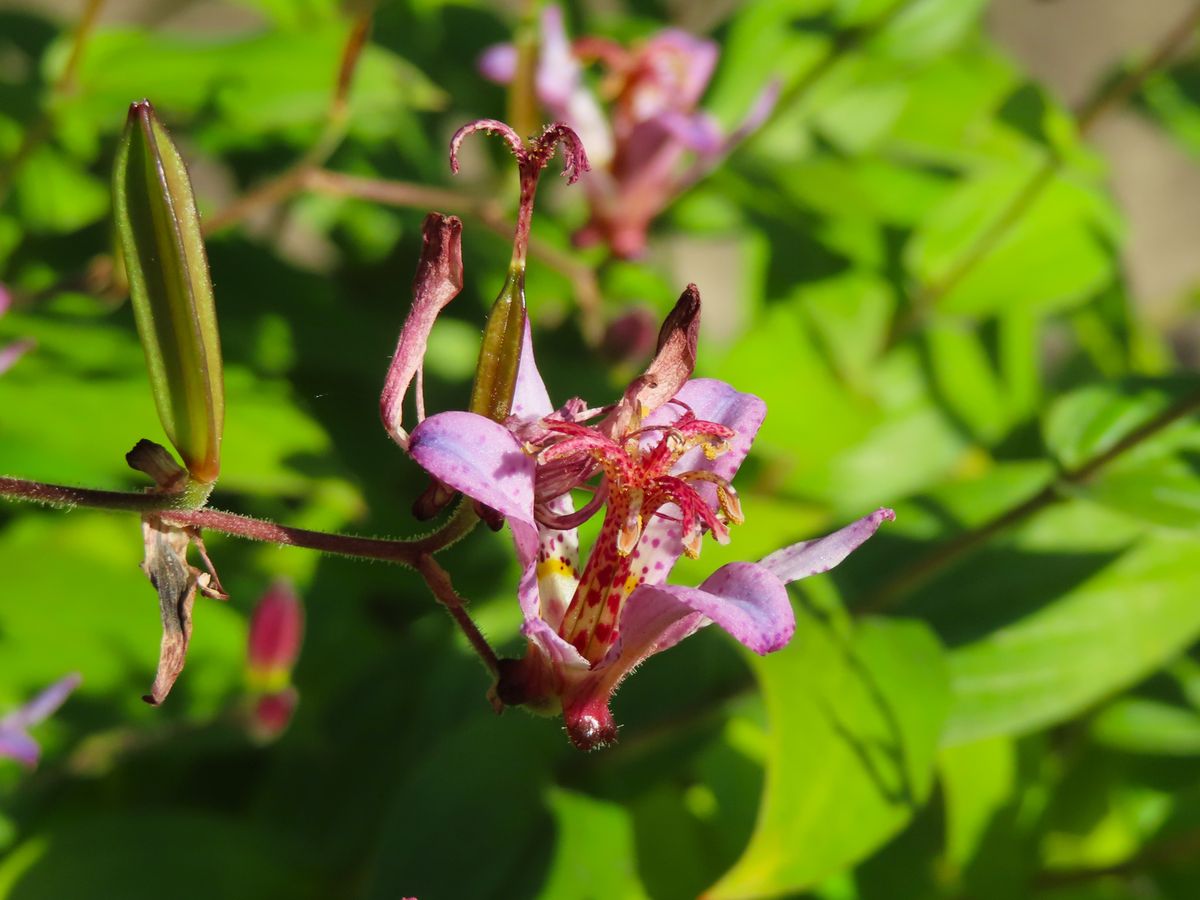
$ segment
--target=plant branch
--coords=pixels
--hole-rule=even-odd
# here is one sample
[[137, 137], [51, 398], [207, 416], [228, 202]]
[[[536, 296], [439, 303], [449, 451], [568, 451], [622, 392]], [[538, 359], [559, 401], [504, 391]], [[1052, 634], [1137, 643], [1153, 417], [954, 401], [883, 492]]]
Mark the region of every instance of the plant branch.
[[86, 0], [83, 12], [73, 34], [68, 57], [61, 72], [51, 87], [48, 99], [40, 114], [24, 131], [21, 141], [13, 155], [0, 170], [0, 203], [4, 202], [19, 169], [42, 143], [49, 138], [53, 130], [52, 106], [54, 102], [70, 93], [74, 86], [79, 63], [84, 49], [104, 4], [104, 0]]
[[440, 529], [422, 538], [394, 540], [337, 534], [285, 526], [269, 521], [218, 510], [182, 508], [180, 496], [149, 493], [108, 491], [64, 486], [0, 476], [0, 496], [12, 500], [33, 502], [67, 508], [81, 507], [133, 513], [154, 513], [167, 523], [183, 527], [197, 527], [241, 538], [315, 550], [336, 555], [396, 563], [416, 568], [419, 559], [449, 546], [469, 533], [477, 521], [468, 503], [461, 506]]
[[496, 653], [465, 610], [466, 602], [455, 590], [448, 573], [430, 555], [422, 554], [415, 560], [415, 567], [440, 603], [444, 606], [460, 628], [481, 660], [494, 677], [499, 671], [499, 661]]
[[1078, 467], [1061, 472], [1056, 480], [1029, 498], [975, 528], [957, 535], [887, 580], [886, 584], [855, 611], [861, 614], [875, 614], [894, 607], [909, 593], [926, 583], [945, 567], [978, 548], [999, 533], [1026, 520], [1046, 508], [1062, 500], [1068, 493], [1065, 488], [1086, 483], [1103, 468], [1127, 452], [1171, 425], [1200, 411], [1200, 391], [1182, 399]]
[[[1052, 148], [1048, 148], [1046, 157], [988, 227], [956, 262], [939, 278], [919, 287], [912, 295], [907, 311], [894, 322], [888, 341], [889, 347], [914, 330], [942, 299], [963, 281], [998, 245], [1021, 220], [1051, 183], [1063, 164], [1063, 158]], [[1189, 9], [1167, 32], [1143, 62], [1097, 92], [1075, 113], [1079, 136], [1086, 138], [1103, 117], [1123, 104], [1142, 86], [1148, 77], [1171, 60], [1182, 48], [1200, 24], [1200, 3]]]
[[[498, 235], [509, 238], [513, 231], [513, 224], [506, 216], [501, 205], [490, 198], [475, 197], [455, 190], [393, 180], [360, 177], [323, 169], [314, 169], [303, 174], [303, 188], [333, 196], [358, 198], [385, 205], [407, 208], [428, 209], [434, 208], [474, 218]], [[598, 342], [602, 334], [602, 298], [595, 274], [590, 267], [576, 260], [569, 254], [536, 238], [530, 238], [529, 254], [564, 276], [572, 283], [580, 309], [584, 336], [592, 343]]]

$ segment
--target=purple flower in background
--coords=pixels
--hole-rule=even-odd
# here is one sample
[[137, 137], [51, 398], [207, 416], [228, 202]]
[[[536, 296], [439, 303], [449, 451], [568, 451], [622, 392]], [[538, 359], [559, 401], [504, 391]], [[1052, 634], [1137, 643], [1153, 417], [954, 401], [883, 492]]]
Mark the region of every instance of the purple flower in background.
[[[795, 621], [785, 584], [836, 566], [894, 513], [883, 508], [828, 537], [787, 547], [756, 563], [736, 562], [721, 567], [696, 588], [666, 583], [680, 555], [698, 556], [706, 530], [722, 543], [729, 539], [728, 525], [742, 522], [741, 506], [731, 483], [767, 412], [762, 400], [714, 379], [692, 379], [700, 306], [698, 291], [690, 285], [661, 329], [655, 360], [613, 406], [592, 410], [576, 398], [555, 412], [537, 369], [527, 329], [511, 416], [504, 424], [465, 411], [444, 412], [423, 420], [412, 433], [408, 448], [414, 459], [439, 481], [498, 512], [508, 522], [523, 572], [518, 591], [528, 646], [524, 659], [507, 661], [495, 691], [502, 702], [563, 715], [570, 739], [583, 750], [613, 742], [617, 732], [608, 704], [622, 678], [645, 659], [672, 646], [712, 622], [758, 654], [782, 648], [793, 636]], [[581, 566], [576, 526], [603, 508], [604, 522], [586, 563]], [[593, 500], [577, 512], [572, 504], [571, 489], [591, 490]]]
[[[585, 181], [591, 207], [591, 219], [575, 236], [582, 246], [606, 241], [615, 255], [626, 258], [642, 254], [651, 222], [683, 190], [716, 165], [738, 143], [759, 127], [770, 113], [778, 97], [778, 85], [767, 86], [737, 129], [727, 135], [699, 104], [716, 68], [719, 50], [715, 43], [675, 29], [663, 30], [630, 49], [607, 39], [588, 37], [569, 42], [559, 7], [549, 6], [543, 11], [535, 88], [539, 101], [550, 115], [565, 122], [580, 135], [594, 168]], [[510, 45], [499, 45], [486, 51], [480, 61], [481, 72], [491, 80], [508, 84], [516, 74], [516, 50]], [[596, 62], [605, 70], [599, 91], [608, 102], [608, 115], [583, 80], [584, 65]]]
[[[0, 345], [0, 376], [10, 369], [23, 354], [33, 347], [34, 343], [31, 339], [24, 339], [5, 345]], [[0, 318], [6, 313], [11, 305], [11, 296], [5, 286], [0, 283]]]
[[0, 756], [14, 759], [31, 768], [37, 764], [40, 752], [38, 744], [28, 733], [29, 728], [42, 722], [56, 711], [81, 682], [81, 675], [71, 673], [48, 687], [23, 706], [0, 718]]

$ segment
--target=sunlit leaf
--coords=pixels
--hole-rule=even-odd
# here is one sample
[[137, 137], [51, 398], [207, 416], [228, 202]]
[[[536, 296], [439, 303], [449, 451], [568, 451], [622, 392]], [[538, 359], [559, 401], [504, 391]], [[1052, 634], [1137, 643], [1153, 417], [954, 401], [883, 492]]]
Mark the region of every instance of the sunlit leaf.
[[853, 632], [802, 606], [798, 611], [798, 636], [789, 648], [755, 663], [767, 708], [770, 728], [766, 786], [758, 823], [746, 853], [707, 895], [716, 898], [776, 896], [803, 890], [868, 853], [900, 828], [923, 803], [932, 785], [934, 754], [947, 696], [939, 644], [924, 626], [910, 621], [867, 622]]

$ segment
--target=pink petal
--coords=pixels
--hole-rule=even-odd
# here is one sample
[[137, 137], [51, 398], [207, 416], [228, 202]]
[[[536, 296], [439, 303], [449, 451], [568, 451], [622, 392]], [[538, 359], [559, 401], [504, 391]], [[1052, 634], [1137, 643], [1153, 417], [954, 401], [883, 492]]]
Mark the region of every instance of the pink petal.
[[461, 411], [449, 411], [427, 418], [413, 430], [409, 443], [409, 451], [414, 460], [438, 480], [512, 519], [533, 525], [533, 493], [534, 461], [505, 427], [483, 416]]
[[523, 418], [528, 417], [543, 417], [551, 413], [553, 409], [546, 387], [538, 369], [533, 350], [530, 325], [527, 316], [521, 354], [511, 410], [512, 415]]
[[0, 729], [24, 729], [42, 722], [60, 708], [74, 690], [78, 687], [82, 680], [78, 673], [72, 673], [60, 679], [46, 688], [25, 704], [0, 720]]
[[518, 58], [516, 48], [511, 44], [498, 44], [485, 49], [479, 58], [477, 64], [478, 71], [488, 80], [500, 84], [509, 84], [515, 76]]
[[871, 514], [828, 536], [795, 544], [772, 553], [761, 561], [760, 565], [770, 570], [785, 584], [830, 570], [837, 565], [875, 533], [882, 522], [894, 520], [895, 514], [890, 508], [880, 508]]
[[7, 371], [27, 352], [35, 346], [35, 342], [31, 339], [23, 339], [4, 346], [0, 346], [0, 376]]
[[18, 730], [10, 730], [0, 727], [0, 758], [11, 758], [31, 768], [35, 766], [39, 757], [40, 749], [37, 743], [27, 734]]
[[663, 101], [675, 108], [687, 110], [695, 107], [711, 80], [719, 55], [719, 48], [714, 42], [696, 37], [679, 29], [668, 29], [659, 33], [645, 44], [641, 57], [652, 65], [646, 67], [656, 74], [646, 77], [650, 91], [661, 92]]
[[[684, 385], [676, 397], [691, 409], [699, 419], [725, 425], [735, 431], [728, 451], [713, 460], [708, 459], [700, 447], [684, 455], [672, 470], [676, 473], [701, 470], [711, 471], [731, 481], [745, 458], [766, 415], [766, 404], [754, 395], [739, 392], [724, 382], [713, 379], [693, 379]], [[680, 523], [656, 515], [647, 523], [638, 546], [641, 565], [648, 567], [644, 584], [653, 585], [663, 583], [683, 551]], [[646, 424], [662, 424], [671, 422], [678, 418], [682, 408], [669, 402], [647, 418]], [[694, 485], [713, 509], [717, 506], [714, 486], [704, 483]], [[665, 515], [675, 515], [678, 511], [672, 504], [662, 510]]]
[[721, 567], [698, 588], [667, 585], [637, 587], [631, 595], [621, 616], [618, 642], [588, 676], [569, 688], [563, 702], [565, 723], [572, 741], [585, 750], [613, 741], [616, 734], [608, 704], [613, 691], [630, 671], [651, 655], [663, 651], [713, 621], [748, 648], [761, 655], [781, 648], [791, 639], [795, 629], [795, 617], [784, 584], [759, 564], [738, 562]]
[[557, 6], [549, 5], [543, 10], [541, 25], [541, 45], [536, 76], [536, 90], [539, 100], [552, 117], [563, 120], [577, 132], [593, 165], [601, 169], [607, 165], [613, 154], [612, 139], [607, 120], [595, 97], [583, 83], [582, 69], [575, 57], [564, 25], [561, 11]]
[[419, 465], [440, 481], [502, 514], [509, 524], [522, 573], [518, 588], [519, 600], [526, 623], [540, 620], [540, 601], [537, 578], [537, 559], [541, 538], [533, 513], [535, 463], [512, 434], [503, 426], [482, 416], [462, 411], [449, 411], [430, 417], [417, 426], [410, 437], [409, 452]]

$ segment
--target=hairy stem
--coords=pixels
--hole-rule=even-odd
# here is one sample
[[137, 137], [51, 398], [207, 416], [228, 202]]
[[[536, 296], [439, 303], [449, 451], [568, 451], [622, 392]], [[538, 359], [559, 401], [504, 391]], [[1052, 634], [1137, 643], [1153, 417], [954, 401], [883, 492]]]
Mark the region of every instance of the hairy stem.
[[0, 497], [67, 508], [81, 507], [123, 512], [145, 513], [153, 512], [170, 525], [197, 527], [241, 538], [315, 550], [336, 555], [397, 563], [416, 568], [419, 558], [446, 548], [459, 540], [472, 530], [477, 520], [469, 504], [462, 505], [440, 529], [425, 537], [399, 540], [363, 537], [322, 532], [281, 525], [270, 521], [218, 510], [181, 508], [181, 497], [161, 494], [107, 491], [50, 484], [0, 476]]

